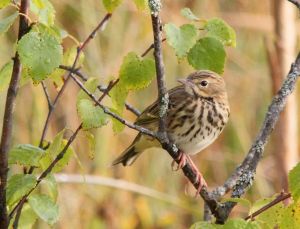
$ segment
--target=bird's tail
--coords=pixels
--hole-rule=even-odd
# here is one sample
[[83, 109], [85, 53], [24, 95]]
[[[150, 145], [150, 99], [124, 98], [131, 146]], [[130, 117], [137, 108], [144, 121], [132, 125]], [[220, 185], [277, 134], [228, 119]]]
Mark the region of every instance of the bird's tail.
[[137, 158], [140, 154], [140, 152], [136, 150], [136, 148], [133, 143], [132, 145], [127, 148], [121, 155], [112, 162], [112, 165], [116, 165], [120, 163], [124, 164], [122, 165], [124, 166], [128, 166], [132, 164]]

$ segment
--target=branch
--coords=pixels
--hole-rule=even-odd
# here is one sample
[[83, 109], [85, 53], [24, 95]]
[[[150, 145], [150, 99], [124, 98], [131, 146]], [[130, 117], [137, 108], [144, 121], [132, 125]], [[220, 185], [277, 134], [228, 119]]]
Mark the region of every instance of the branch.
[[[8, 153], [10, 146], [12, 138], [13, 116], [13, 108], [14, 110], [16, 96], [18, 92], [19, 82], [21, 75], [21, 70], [22, 68], [18, 54], [16, 52], [14, 59], [12, 74], [11, 80], [9, 86], [7, 93], [4, 115], [2, 133], [0, 147], [0, 229], [6, 229], [8, 226], [7, 210], [6, 203], [6, 189], [7, 183], [8, 161]], [[26, 15], [28, 14], [29, 4], [29, 0], [22, 0], [20, 7], [20, 18], [18, 34], [18, 40], [20, 40], [24, 34], [28, 31], [28, 21]]]
[[164, 68], [162, 53], [161, 43], [161, 21], [159, 16], [159, 12], [161, 8], [161, 4], [160, 0], [149, 0], [149, 5], [151, 12], [152, 25], [154, 40], [154, 54], [156, 70], [157, 80], [158, 95], [159, 109], [159, 128], [158, 133], [163, 143], [169, 143], [169, 140], [167, 134], [166, 122], [169, 99], [168, 93], [166, 88]]
[[282, 193], [284, 192], [280, 193], [280, 195], [279, 195], [272, 201], [259, 209], [250, 215], [249, 214], [246, 218], [245, 216], [245, 220], [251, 219], [251, 220], [255, 218], [257, 216], [270, 208], [283, 201], [291, 197], [291, 193]]
[[[247, 188], [249, 188], [252, 184], [258, 163], [263, 155], [264, 148], [271, 133], [278, 119], [281, 112], [285, 107], [288, 96], [294, 91], [297, 80], [300, 73], [300, 53], [299, 53], [294, 63], [292, 64], [291, 69], [280, 89], [274, 97], [269, 107], [265, 117], [264, 121], [260, 130], [255, 140], [243, 162], [227, 180], [224, 185], [218, 188], [212, 192], [214, 198], [218, 199], [219, 197], [223, 195], [227, 192], [232, 189], [233, 191], [231, 196], [235, 198], [240, 197], [243, 195]], [[221, 205], [214, 214], [217, 219], [217, 223], [221, 223], [221, 224], [225, 222], [236, 203], [231, 202], [227, 202]]]
[[300, 2], [297, 0], [287, 0], [290, 2], [295, 5], [299, 10], [300, 8]]

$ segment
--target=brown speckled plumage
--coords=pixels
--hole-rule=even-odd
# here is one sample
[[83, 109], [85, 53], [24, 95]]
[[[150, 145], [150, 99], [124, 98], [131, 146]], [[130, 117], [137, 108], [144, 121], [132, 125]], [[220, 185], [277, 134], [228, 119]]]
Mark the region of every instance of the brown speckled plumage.
[[[212, 71], [198, 71], [191, 74], [185, 79], [179, 80], [180, 85], [168, 91], [170, 100], [167, 116], [167, 131], [170, 138], [184, 154], [191, 155], [196, 154], [209, 145], [217, 138], [224, 128], [229, 118], [229, 107], [224, 79]], [[139, 133], [133, 142], [124, 153], [113, 162], [113, 165], [120, 163], [124, 165], [128, 165], [132, 164], [140, 153], [146, 149], [155, 146], [159, 146], [158, 141], [150, 137], [140, 134]], [[146, 109], [136, 121], [135, 124], [140, 125], [154, 131], [158, 129], [158, 105], [157, 101]]]

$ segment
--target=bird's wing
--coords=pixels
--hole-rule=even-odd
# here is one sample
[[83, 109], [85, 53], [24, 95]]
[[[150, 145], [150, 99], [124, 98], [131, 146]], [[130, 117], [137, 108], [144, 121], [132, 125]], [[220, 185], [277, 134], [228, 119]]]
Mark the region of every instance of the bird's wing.
[[[157, 99], [154, 103], [153, 103], [142, 112], [142, 113], [137, 119], [135, 123], [137, 125], [148, 127], [152, 124], [159, 121], [159, 107]], [[169, 96], [169, 108], [172, 107], [175, 102], [182, 99], [182, 97], [186, 96], [186, 93], [183, 86], [181, 85], [179, 86], [178, 86], [169, 90], [168, 92]]]

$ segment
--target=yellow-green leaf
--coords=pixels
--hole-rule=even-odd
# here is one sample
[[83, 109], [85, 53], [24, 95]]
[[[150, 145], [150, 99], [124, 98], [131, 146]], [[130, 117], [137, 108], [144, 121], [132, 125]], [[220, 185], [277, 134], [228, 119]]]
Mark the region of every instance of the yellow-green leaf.
[[109, 13], [112, 13], [122, 2], [122, 0], [103, 0], [103, 2], [104, 6]]
[[139, 10], [143, 10], [148, 9], [148, 0], [133, 0], [135, 4], [138, 9]]
[[39, 165], [39, 160], [45, 155], [45, 151], [42, 149], [38, 147], [28, 144], [21, 144], [12, 148], [10, 152], [9, 153], [9, 164], [18, 164], [26, 166], [31, 166], [38, 167]]
[[18, 12], [16, 12], [11, 15], [5, 18], [0, 20], [0, 35], [8, 31], [8, 30], [14, 22], [18, 16], [19, 15]]
[[100, 107], [95, 106], [93, 102], [89, 100], [85, 99], [82, 99], [77, 102], [77, 110], [80, 118], [82, 122], [82, 126], [84, 130], [88, 129], [101, 127], [107, 123], [107, 116]]
[[194, 14], [191, 10], [190, 8], [183, 8], [181, 11], [181, 15], [190, 20], [198, 21], [199, 19], [198, 17], [194, 15]]
[[7, 206], [11, 207], [17, 202], [34, 187], [35, 187], [36, 183], [36, 179], [34, 175], [30, 174], [17, 174], [12, 176], [8, 179], [8, 183], [6, 193]]
[[236, 45], [236, 35], [234, 29], [221, 19], [217, 18], [213, 18], [213, 19], [208, 20], [204, 28], [207, 30], [207, 36], [213, 37], [219, 39], [223, 44], [227, 46], [231, 46], [235, 47]]
[[30, 5], [31, 11], [38, 16], [38, 21], [46, 25], [52, 25], [54, 24], [55, 14], [55, 10], [52, 4], [49, 0], [42, 0], [44, 1], [37, 0], [33, 0]]
[[[97, 78], [93, 77], [89, 78], [85, 83], [84, 86], [89, 92], [94, 93], [96, 90], [99, 82]], [[77, 97], [77, 104], [80, 100], [85, 99], [90, 100], [90, 97], [81, 89], [78, 94]]]
[[20, 56], [21, 61], [28, 70], [29, 75], [31, 76], [34, 82], [38, 83], [49, 76], [54, 70], [58, 67], [62, 60], [62, 48], [55, 36], [48, 33], [30, 32], [25, 35], [22, 38], [18, 43], [17, 49]]
[[291, 192], [293, 198], [296, 203], [299, 199], [300, 195], [300, 163], [298, 163], [289, 173], [288, 177], [289, 183], [289, 188]]
[[189, 50], [195, 45], [197, 37], [197, 29], [194, 25], [190, 24], [186, 24], [179, 27], [179, 28], [175, 25], [171, 23], [164, 25], [164, 29], [166, 33], [166, 36], [168, 44], [173, 47], [178, 58], [182, 58], [186, 56]]
[[7, 89], [11, 78], [13, 66], [13, 62], [12, 60], [10, 61], [3, 66], [0, 71], [0, 92], [6, 89], [6, 87]]
[[137, 54], [133, 53], [135, 52], [129, 52], [126, 57], [125, 55], [119, 74], [120, 78], [120, 83], [124, 85], [125, 86], [127, 90], [132, 90], [141, 89], [146, 87], [150, 84], [153, 79], [155, 75], [155, 64], [154, 60], [150, 58], [140, 59]]
[[59, 213], [58, 205], [53, 202], [49, 196], [41, 194], [37, 194], [33, 195], [30, 195], [28, 200], [29, 204], [35, 213], [43, 220], [50, 225], [52, 225], [58, 221]]
[[0, 9], [1, 9], [7, 6], [7, 4], [8, 6], [11, 0], [0, 0]]

